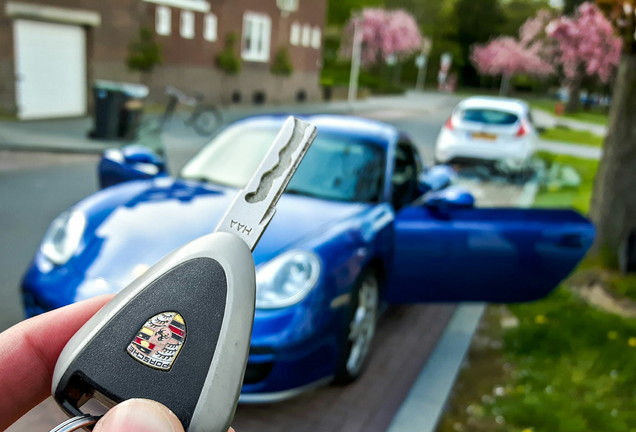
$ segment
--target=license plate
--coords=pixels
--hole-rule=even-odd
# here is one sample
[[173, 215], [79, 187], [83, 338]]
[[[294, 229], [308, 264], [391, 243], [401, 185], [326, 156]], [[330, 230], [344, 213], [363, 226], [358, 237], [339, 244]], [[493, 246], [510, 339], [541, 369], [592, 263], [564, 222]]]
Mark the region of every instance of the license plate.
[[472, 133], [472, 137], [476, 139], [492, 140], [496, 140], [497, 139], [497, 135], [483, 132], [474, 132], [476, 133]]

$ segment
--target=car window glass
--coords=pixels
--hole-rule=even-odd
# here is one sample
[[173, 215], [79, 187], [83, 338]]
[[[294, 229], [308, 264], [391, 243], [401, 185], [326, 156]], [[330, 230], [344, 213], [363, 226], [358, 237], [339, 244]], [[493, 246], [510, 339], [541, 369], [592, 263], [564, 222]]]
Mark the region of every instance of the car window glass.
[[518, 116], [513, 113], [499, 110], [489, 109], [467, 109], [461, 112], [461, 120], [466, 121], [475, 122], [492, 125], [511, 125], [518, 121]]
[[200, 179], [235, 187], [243, 187], [254, 173], [267, 150], [277, 133], [275, 129], [257, 128], [243, 128], [237, 126], [228, 129], [219, 135], [198, 154], [185, 165], [181, 173], [183, 177]]
[[398, 209], [414, 201], [419, 195], [417, 184], [417, 179], [419, 172], [418, 159], [414, 153], [414, 149], [409, 143], [399, 143], [396, 149], [394, 171], [392, 177], [392, 202], [395, 208]]
[[[382, 151], [378, 146], [360, 139], [337, 134], [324, 133], [319, 131], [315, 140], [287, 188], [287, 192], [326, 199], [344, 201], [373, 202], [378, 201], [380, 196], [384, 163]], [[278, 129], [272, 126], [252, 126], [238, 125], [228, 129], [217, 137], [186, 165], [182, 171], [182, 176], [188, 178], [202, 179], [212, 182], [235, 187], [243, 187], [254, 172], [277, 133]]]

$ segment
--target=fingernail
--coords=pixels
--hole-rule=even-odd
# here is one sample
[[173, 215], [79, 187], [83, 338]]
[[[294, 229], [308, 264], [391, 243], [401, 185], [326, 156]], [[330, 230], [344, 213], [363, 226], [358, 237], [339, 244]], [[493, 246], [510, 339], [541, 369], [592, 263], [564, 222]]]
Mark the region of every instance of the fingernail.
[[185, 432], [177, 417], [168, 408], [163, 405], [153, 401], [144, 399], [131, 399], [121, 403], [110, 409], [102, 419], [96, 425], [94, 432]]

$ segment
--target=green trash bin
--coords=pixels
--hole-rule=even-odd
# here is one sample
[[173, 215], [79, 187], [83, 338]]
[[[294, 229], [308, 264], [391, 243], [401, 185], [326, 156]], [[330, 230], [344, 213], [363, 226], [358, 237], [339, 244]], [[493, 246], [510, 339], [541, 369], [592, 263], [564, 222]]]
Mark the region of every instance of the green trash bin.
[[118, 137], [129, 140], [133, 140], [137, 139], [137, 133], [142, 120], [143, 110], [143, 101], [148, 94], [148, 87], [144, 85], [138, 84], [122, 83], [122, 90], [125, 95], [125, 100], [120, 109], [119, 114], [119, 118]]
[[148, 89], [145, 85], [100, 80], [96, 80], [93, 86], [93, 94], [95, 102], [94, 109], [94, 127], [90, 134], [91, 138], [107, 140], [112, 140], [125, 137], [130, 131], [134, 125], [132, 121], [136, 119], [140, 120], [141, 113], [134, 113], [129, 116], [126, 110], [126, 104], [131, 100], [136, 99], [140, 100], [146, 97], [148, 93]]

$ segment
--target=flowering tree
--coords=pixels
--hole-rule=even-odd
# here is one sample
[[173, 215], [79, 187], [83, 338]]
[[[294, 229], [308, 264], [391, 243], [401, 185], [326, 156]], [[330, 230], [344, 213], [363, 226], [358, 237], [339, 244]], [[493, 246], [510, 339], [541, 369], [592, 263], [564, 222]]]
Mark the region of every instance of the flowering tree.
[[387, 10], [375, 8], [367, 8], [362, 11], [361, 15], [352, 17], [347, 24], [343, 37], [340, 54], [341, 58], [351, 58], [353, 39], [355, 26], [358, 25], [361, 33], [361, 62], [363, 67], [369, 67], [382, 64], [392, 57], [402, 59], [420, 49], [422, 42], [422, 36], [415, 20], [412, 15], [403, 10]]
[[546, 33], [546, 29], [551, 22], [557, 18], [556, 14], [552, 11], [545, 9], [541, 9], [534, 16], [527, 19], [519, 30], [519, 40], [522, 45], [538, 55], [543, 60], [553, 65], [557, 64], [556, 59], [559, 52], [559, 47], [557, 41], [552, 38]]
[[563, 16], [549, 23], [545, 32], [558, 43], [557, 60], [565, 76], [566, 82], [570, 90], [570, 96], [566, 110], [572, 112], [577, 110], [582, 82], [585, 77], [591, 77], [599, 80], [603, 83], [607, 83], [613, 75], [620, 60], [621, 48], [621, 39], [615, 33], [611, 23], [593, 3], [587, 2], [578, 7], [573, 17]]
[[483, 45], [474, 45], [471, 56], [471, 60], [477, 69], [481, 74], [494, 76], [502, 76], [501, 88], [500, 93], [507, 95], [510, 77], [517, 74], [530, 74], [540, 76], [552, 74], [553, 70], [551, 65], [543, 60], [538, 54], [535, 48], [530, 48], [515, 39], [511, 37], [498, 37]]

